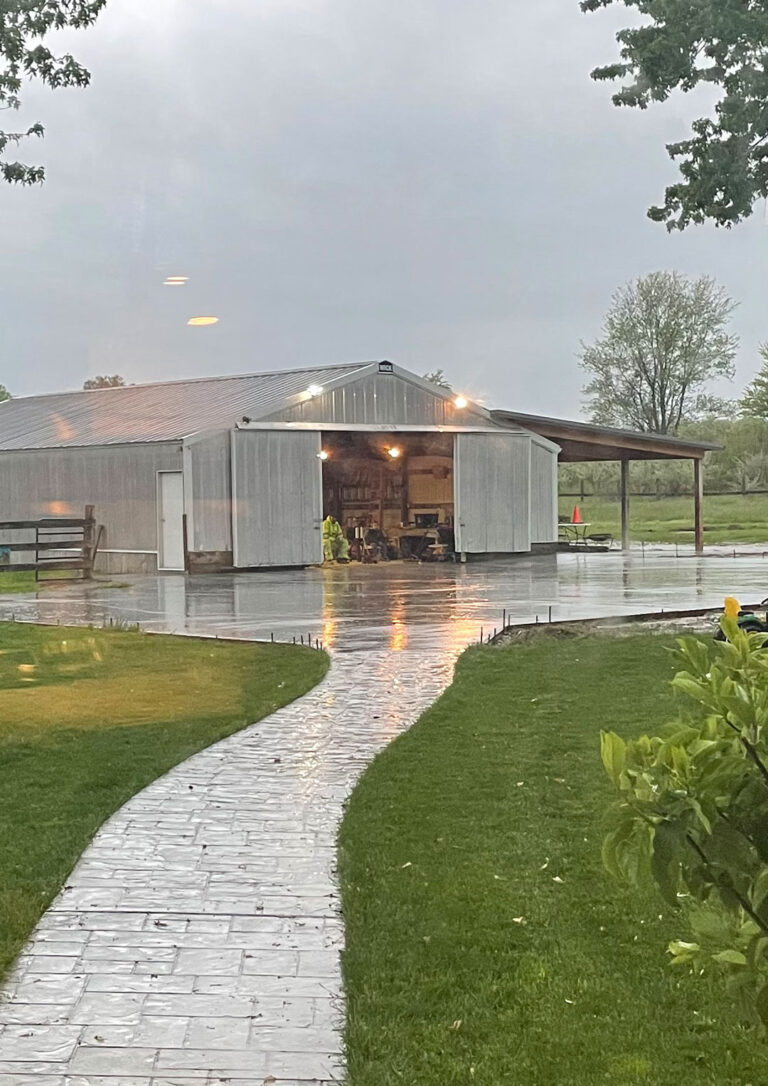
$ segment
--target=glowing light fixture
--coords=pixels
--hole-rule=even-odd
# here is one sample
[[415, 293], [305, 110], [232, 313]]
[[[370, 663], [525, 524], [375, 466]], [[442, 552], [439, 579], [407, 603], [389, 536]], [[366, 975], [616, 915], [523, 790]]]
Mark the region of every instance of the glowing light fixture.
[[387, 451], [388, 455], [393, 459], [397, 459], [401, 456], [401, 452], [400, 448], [396, 447], [390, 447]]
[[318, 396], [322, 394], [324, 390], [323, 386], [316, 384], [311, 384], [307, 390], [308, 394], [312, 397]]
[[321, 461], [325, 461], [329, 459], [329, 454], [326, 450], [322, 450], [316, 455]]
[[173, 276], [171, 277], [167, 277], [163, 285], [174, 286], [181, 286], [185, 285], [188, 281], [189, 277], [181, 276]]
[[463, 395], [459, 395], [455, 397], [453, 402], [455, 407], [460, 410], [466, 408], [468, 405], [468, 401]]
[[219, 322], [219, 318], [214, 316], [200, 316], [191, 318], [187, 322], [188, 326], [198, 327], [209, 326]]

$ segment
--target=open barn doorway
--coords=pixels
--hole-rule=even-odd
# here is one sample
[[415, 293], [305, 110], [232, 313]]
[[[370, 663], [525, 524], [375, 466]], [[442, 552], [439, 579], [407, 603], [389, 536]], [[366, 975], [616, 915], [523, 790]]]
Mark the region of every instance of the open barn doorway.
[[454, 558], [454, 435], [436, 432], [387, 434], [380, 432], [334, 432], [323, 433], [322, 442], [324, 519], [330, 515], [337, 520], [348, 543], [350, 560], [372, 562], [397, 560], [446, 561]]

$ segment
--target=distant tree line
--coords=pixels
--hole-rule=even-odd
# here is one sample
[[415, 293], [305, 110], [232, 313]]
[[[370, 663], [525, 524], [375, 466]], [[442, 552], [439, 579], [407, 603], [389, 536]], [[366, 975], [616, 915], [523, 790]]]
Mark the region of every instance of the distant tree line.
[[[101, 375], [86, 379], [83, 385], [83, 390], [89, 390], [120, 387], [124, 387], [126, 382], [123, 376], [117, 374], [113, 375]], [[0, 402], [10, 399], [11, 395], [5, 386], [0, 383]]]
[[124, 387], [126, 383], [124, 378], [120, 375], [116, 374], [114, 375], [101, 375], [86, 379], [83, 385], [83, 390], [90, 390], [119, 387]]
[[[686, 424], [680, 428], [679, 437], [723, 445], [722, 451], [709, 453], [705, 462], [705, 487], [708, 492], [739, 493], [768, 490], [768, 418], [742, 417], [734, 419], [710, 419]], [[693, 493], [693, 475], [690, 461], [638, 461], [631, 464], [631, 492], [663, 497], [678, 496]], [[618, 497], [620, 482], [620, 468], [616, 462], [595, 462], [560, 465], [560, 488], [566, 494], [586, 493], [607, 497]]]

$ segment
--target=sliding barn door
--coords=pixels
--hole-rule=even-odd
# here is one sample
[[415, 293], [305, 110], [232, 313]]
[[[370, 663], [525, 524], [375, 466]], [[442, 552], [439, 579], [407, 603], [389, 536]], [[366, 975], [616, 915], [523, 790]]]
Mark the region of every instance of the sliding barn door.
[[526, 434], [504, 433], [456, 434], [454, 457], [456, 550], [468, 554], [518, 553], [531, 551], [530, 500], [530, 439]]
[[232, 435], [233, 550], [237, 568], [303, 566], [322, 562], [322, 464], [319, 458], [321, 436], [319, 432], [301, 432], [237, 430]]

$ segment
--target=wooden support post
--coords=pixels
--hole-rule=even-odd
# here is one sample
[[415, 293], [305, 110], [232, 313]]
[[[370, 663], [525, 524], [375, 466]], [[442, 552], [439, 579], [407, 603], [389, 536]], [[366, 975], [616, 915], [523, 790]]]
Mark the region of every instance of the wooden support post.
[[[407, 456], [404, 456], [401, 468], [401, 523], [409, 523], [409, 508], [410, 504], [409, 497], [409, 484]], [[380, 526], [383, 531], [383, 524]]]
[[94, 505], [87, 505], [85, 508], [85, 522], [83, 532], [83, 578], [87, 580], [91, 579], [93, 571], [95, 544], [95, 526]]
[[379, 507], [379, 522], [378, 526], [379, 530], [383, 530], [384, 514], [386, 479], [385, 465], [381, 462], [380, 467], [380, 484]]
[[702, 554], [704, 550], [703, 500], [703, 467], [702, 460], [698, 458], [693, 461], [694, 465], [694, 491], [695, 513], [695, 548], [697, 554]]
[[622, 540], [622, 549], [627, 552], [630, 548], [630, 540], [629, 477], [630, 461], [625, 459], [621, 461], [621, 518]]

